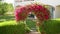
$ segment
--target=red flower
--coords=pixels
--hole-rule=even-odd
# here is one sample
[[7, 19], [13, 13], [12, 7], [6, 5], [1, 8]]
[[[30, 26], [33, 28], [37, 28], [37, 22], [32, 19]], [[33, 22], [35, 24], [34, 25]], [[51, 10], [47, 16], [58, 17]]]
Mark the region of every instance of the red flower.
[[25, 19], [29, 13], [29, 12], [33, 11], [36, 16], [39, 20], [44, 21], [44, 19], [47, 20], [50, 18], [50, 12], [44, 7], [40, 5], [34, 4], [30, 5], [28, 7], [26, 6], [21, 6], [20, 9], [16, 9], [15, 14], [16, 21], [25, 20]]
[[44, 16], [46, 21], [47, 20], [49, 19], [49, 15], [46, 15]]

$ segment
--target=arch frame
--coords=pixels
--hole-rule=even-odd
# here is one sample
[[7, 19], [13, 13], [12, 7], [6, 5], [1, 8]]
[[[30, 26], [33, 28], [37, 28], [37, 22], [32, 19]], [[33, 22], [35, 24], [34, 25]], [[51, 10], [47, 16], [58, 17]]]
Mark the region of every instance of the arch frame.
[[36, 15], [38, 22], [36, 22], [36, 26], [38, 26], [38, 32], [39, 30], [39, 26], [45, 21], [49, 20], [50, 18], [50, 11], [46, 8], [43, 6], [39, 4], [30, 4], [32, 5], [20, 6], [18, 10], [17, 8], [15, 11], [15, 17], [17, 22], [21, 21], [25, 21], [29, 13], [31, 12], [35, 15]]

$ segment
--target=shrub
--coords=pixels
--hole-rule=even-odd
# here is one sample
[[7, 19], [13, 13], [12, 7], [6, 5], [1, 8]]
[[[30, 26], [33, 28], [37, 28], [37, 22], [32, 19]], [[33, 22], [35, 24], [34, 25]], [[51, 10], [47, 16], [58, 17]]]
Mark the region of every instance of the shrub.
[[26, 22], [27, 26], [31, 29], [36, 28], [36, 22], [29, 19], [27, 19]]
[[[2, 27], [0, 24], [0, 34], [25, 34], [25, 27], [24, 23], [14, 24], [9, 24], [5, 25], [3, 22]], [[3, 24], [4, 24], [4, 25], [3, 26]]]
[[[43, 27], [44, 25], [44, 30], [46, 33], [47, 34], [60, 34], [60, 21], [54, 20], [48, 20], [50, 21], [45, 21]], [[41, 25], [40, 30], [42, 33], [42, 27]]]

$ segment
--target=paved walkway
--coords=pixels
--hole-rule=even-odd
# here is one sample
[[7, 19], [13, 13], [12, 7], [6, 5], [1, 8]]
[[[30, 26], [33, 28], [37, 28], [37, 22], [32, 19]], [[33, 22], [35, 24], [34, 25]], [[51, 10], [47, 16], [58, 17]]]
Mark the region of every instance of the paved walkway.
[[30, 32], [26, 34], [39, 34], [41, 33], [34, 31], [32, 31]]
[[31, 32], [28, 34], [41, 34], [38, 32]]

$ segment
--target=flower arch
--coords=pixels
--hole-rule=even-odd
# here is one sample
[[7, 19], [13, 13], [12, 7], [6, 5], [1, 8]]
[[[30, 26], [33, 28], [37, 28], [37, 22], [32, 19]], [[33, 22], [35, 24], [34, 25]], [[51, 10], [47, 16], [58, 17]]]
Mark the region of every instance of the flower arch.
[[[43, 22], [50, 19], [50, 11], [46, 8], [43, 6], [39, 4], [32, 4], [30, 5], [20, 6], [18, 10], [17, 8], [15, 11], [15, 17], [17, 22], [20, 21], [24, 20], [23, 21], [27, 18], [27, 17], [29, 13], [30, 12], [31, 12], [36, 15], [36, 16], [39, 21], [39, 23], [43, 24], [41, 23]], [[38, 23], [37, 25], [39, 26]]]
[[38, 20], [42, 21], [47, 20], [50, 18], [50, 11], [48, 9], [41, 5], [35, 4], [30, 4], [32, 5], [20, 6], [18, 10], [17, 8], [15, 12], [16, 21], [25, 20], [29, 13], [29, 12], [33, 12], [36, 16], [38, 19]]

